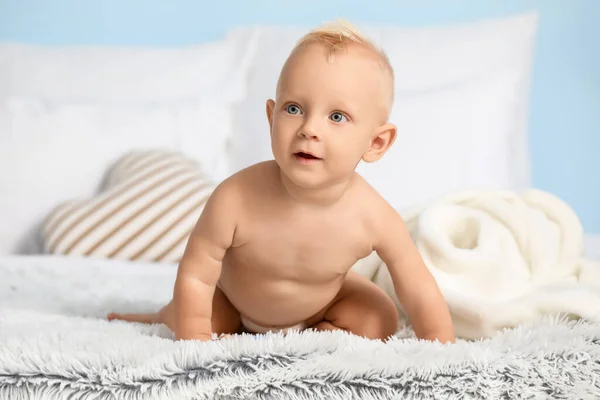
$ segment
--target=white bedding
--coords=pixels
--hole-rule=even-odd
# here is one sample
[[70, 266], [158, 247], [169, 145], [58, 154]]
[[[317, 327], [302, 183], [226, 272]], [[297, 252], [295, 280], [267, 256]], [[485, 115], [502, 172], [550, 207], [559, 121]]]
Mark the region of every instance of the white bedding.
[[571, 324], [559, 319], [546, 319], [497, 335], [493, 339], [473, 342], [460, 341], [454, 346], [410, 340], [411, 331], [399, 331], [397, 340], [386, 342], [364, 340], [341, 332], [303, 332], [287, 336], [275, 335], [258, 336], [241, 335], [210, 342], [186, 343], [169, 340], [173, 336], [165, 327], [105, 321], [101, 319], [110, 310], [154, 310], [169, 298], [175, 273], [175, 265], [166, 265], [42, 257], [0, 257], [0, 398], [5, 399], [174, 399], [296, 399], [453, 398], [506, 398], [511, 393], [530, 398], [544, 398], [559, 393], [566, 398], [598, 398], [599, 354], [598, 323]]
[[[567, 314], [600, 322], [600, 264], [584, 256], [585, 245], [583, 228], [574, 210], [558, 197], [540, 190], [528, 190], [521, 193], [496, 190], [474, 190], [453, 193], [404, 215], [413, 240], [430, 271], [434, 276], [449, 306], [457, 335], [466, 338], [488, 337], [505, 327], [513, 327], [542, 315]], [[396, 297], [392, 279], [384, 265], [378, 271], [374, 280], [401, 306]], [[592, 242], [587, 254], [598, 253]]]
[[[82, 259], [75, 257], [60, 257], [38, 255], [34, 256], [5, 256], [0, 258], [0, 309], [25, 309], [37, 311], [46, 314], [57, 314], [101, 318], [111, 311], [143, 312], [156, 310], [170, 300], [177, 267], [175, 264], [160, 264], [111, 260]], [[586, 249], [586, 255], [600, 261], [600, 236], [588, 236], [587, 241], [591, 246]], [[366, 275], [371, 273], [370, 267], [374, 264], [372, 259], [366, 259], [364, 271]], [[74, 286], [79, 290], [71, 290]]]
[[173, 264], [162, 264], [70, 257], [35, 255], [37, 256], [6, 256], [0, 258], [0, 309], [26, 309], [51, 314], [104, 318], [106, 314], [112, 311], [155, 311], [170, 300], [177, 266]]

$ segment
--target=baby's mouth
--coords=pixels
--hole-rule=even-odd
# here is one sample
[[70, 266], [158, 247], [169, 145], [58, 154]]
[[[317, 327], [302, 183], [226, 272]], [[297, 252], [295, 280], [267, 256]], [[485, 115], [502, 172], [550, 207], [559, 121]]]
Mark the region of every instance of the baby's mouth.
[[297, 158], [305, 160], [320, 160], [322, 159], [311, 154], [303, 152], [297, 152], [293, 154], [297, 157]]

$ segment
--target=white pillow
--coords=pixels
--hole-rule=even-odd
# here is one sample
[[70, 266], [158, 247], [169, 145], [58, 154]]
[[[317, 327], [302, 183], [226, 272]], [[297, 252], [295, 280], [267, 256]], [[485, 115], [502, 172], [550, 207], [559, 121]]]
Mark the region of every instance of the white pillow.
[[229, 109], [225, 106], [200, 100], [194, 101], [169, 102], [163, 105], [129, 106], [43, 102], [38, 99], [0, 99], [0, 235], [0, 254], [19, 252], [40, 252], [39, 244], [36, 239], [39, 223], [53, 208], [67, 199], [89, 197], [100, 189], [106, 170], [121, 156], [133, 149], [155, 148], [182, 151], [199, 162], [207, 175], [214, 180], [222, 179], [227, 174], [226, 147], [229, 131]]
[[102, 176], [114, 161], [131, 149], [154, 148], [178, 150], [198, 161], [209, 177], [216, 181], [222, 180], [228, 173], [226, 145], [229, 139], [231, 124], [230, 103], [244, 96], [246, 68], [252, 36], [232, 33], [221, 40], [177, 49], [138, 47], [78, 46], [50, 46], [8, 43], [0, 43], [0, 220], [0, 254], [19, 252], [40, 252], [37, 228], [41, 220], [56, 204], [73, 197], [86, 197], [94, 194], [101, 184]]
[[[489, 20], [454, 26], [421, 29], [381, 28], [367, 27], [363, 30], [386, 50], [396, 73], [396, 100], [391, 119], [399, 128], [397, 140], [392, 149], [381, 161], [373, 164], [360, 164], [358, 170], [397, 209], [408, 207], [449, 191], [478, 187], [521, 189], [529, 186], [529, 162], [527, 146], [527, 123], [529, 82], [533, 43], [537, 24], [537, 14], [533, 13], [509, 18]], [[259, 27], [247, 30], [247, 35], [256, 34], [254, 56], [250, 62], [247, 97], [235, 106], [232, 143], [233, 172], [259, 161], [272, 158], [265, 112], [265, 100], [274, 97], [276, 81], [281, 67], [296, 41], [310, 28]]]
[[61, 101], [83, 101], [132, 103], [204, 98], [211, 98], [215, 101], [230, 101], [243, 95], [248, 42], [252, 37], [236, 35], [229, 35], [221, 40], [180, 48], [170, 48], [91, 46], [50, 46], [12, 43], [8, 42], [0, 43], [0, 97], [29, 97]]

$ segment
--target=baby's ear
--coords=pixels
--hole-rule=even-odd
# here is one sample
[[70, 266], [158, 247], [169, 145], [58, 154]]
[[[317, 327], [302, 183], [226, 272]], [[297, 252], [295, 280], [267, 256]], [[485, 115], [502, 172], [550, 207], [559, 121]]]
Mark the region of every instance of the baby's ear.
[[270, 130], [272, 130], [273, 120], [273, 113], [275, 104], [274, 100], [270, 99], [266, 101], [266, 112], [270, 128]]
[[362, 157], [363, 161], [370, 163], [377, 161], [387, 152], [394, 142], [396, 137], [396, 126], [392, 124], [386, 124], [379, 127], [371, 141], [369, 149]]

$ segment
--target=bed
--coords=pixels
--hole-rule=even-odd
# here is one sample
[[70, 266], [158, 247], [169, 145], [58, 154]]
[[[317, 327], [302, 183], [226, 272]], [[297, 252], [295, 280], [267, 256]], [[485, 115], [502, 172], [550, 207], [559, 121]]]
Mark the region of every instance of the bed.
[[[531, 192], [527, 137], [528, 94], [537, 18], [535, 13], [460, 25], [426, 29], [367, 26], [366, 31], [386, 49], [398, 77], [392, 118], [400, 128], [398, 142], [380, 163], [359, 166], [359, 172], [415, 226], [439, 226], [431, 214], [461, 220], [469, 207], [491, 212], [490, 201], [481, 204], [481, 193], [527, 202], [532, 215], [540, 215], [540, 196], [546, 196], [548, 216], [549, 237], [532, 228], [525, 237], [532, 243], [555, 239], [550, 266], [568, 265], [570, 274], [545, 283], [569, 285], [569, 308], [552, 296], [527, 310], [516, 303], [505, 309], [525, 311], [475, 331], [473, 319], [461, 319], [458, 306], [453, 314], [463, 335], [452, 347], [416, 341], [407, 321], [390, 342], [369, 341], [343, 333], [296, 332], [289, 335], [240, 335], [204, 343], [175, 342], [166, 327], [109, 322], [103, 318], [110, 311], [152, 311], [169, 300], [183, 238], [203, 208], [200, 201], [175, 210], [150, 229], [147, 222], [165, 214], [148, 197], [132, 195], [137, 184], [168, 190], [169, 178], [158, 181], [151, 168], [162, 162], [174, 169], [163, 174], [190, 174], [203, 182], [199, 199], [228, 175], [255, 162], [271, 158], [263, 103], [272, 95], [280, 66], [304, 28], [255, 26], [232, 30], [222, 39], [179, 49], [55, 47], [0, 43], [0, 183], [0, 398], [160, 399], [407, 398], [585, 398], [598, 396], [600, 325], [595, 306], [600, 298], [600, 239], [586, 234], [569, 206], [547, 194]], [[386, 287], [385, 267], [374, 254], [353, 268]], [[109, 200], [121, 211], [98, 215], [90, 211]], [[437, 240], [435, 229], [427, 236], [415, 229], [414, 241], [425, 244]], [[146, 223], [126, 227], [122, 223], [145, 209]], [[449, 207], [460, 201], [461, 213], [448, 213]], [[506, 229], [511, 218], [493, 229]]]

